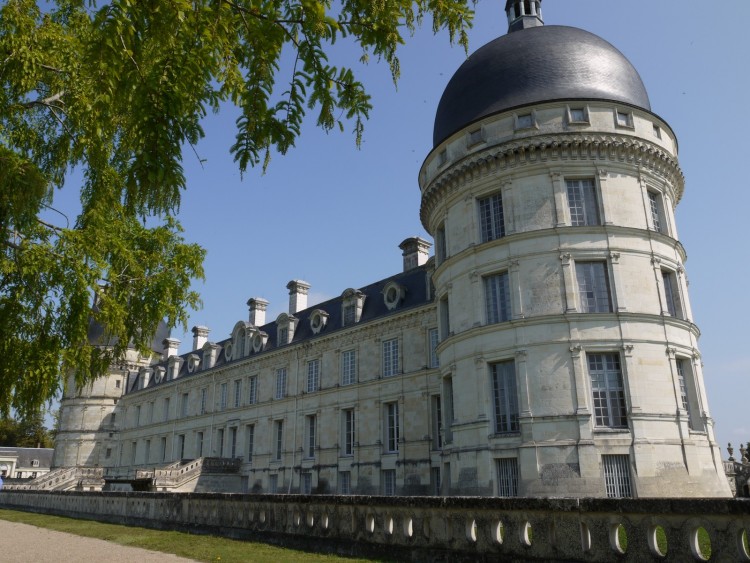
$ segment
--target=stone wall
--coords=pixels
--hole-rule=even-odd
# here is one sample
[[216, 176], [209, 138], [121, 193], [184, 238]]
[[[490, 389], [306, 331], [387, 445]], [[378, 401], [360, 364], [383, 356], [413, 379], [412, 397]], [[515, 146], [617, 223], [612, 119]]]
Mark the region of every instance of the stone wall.
[[[291, 547], [351, 555], [387, 557], [391, 559], [429, 561], [485, 561], [501, 559], [509, 561], [555, 560], [578, 561], [660, 560], [685, 562], [703, 560], [696, 552], [698, 528], [706, 530], [711, 542], [711, 561], [750, 561], [746, 540], [750, 525], [750, 501], [741, 499], [523, 499], [463, 497], [394, 497], [125, 493], [5, 491], [0, 492], [0, 507], [165, 529], [172, 529], [268, 542]], [[666, 556], [659, 555], [655, 538], [657, 527], [662, 527], [667, 539]], [[623, 526], [628, 539], [625, 550], [619, 542], [618, 526]]]

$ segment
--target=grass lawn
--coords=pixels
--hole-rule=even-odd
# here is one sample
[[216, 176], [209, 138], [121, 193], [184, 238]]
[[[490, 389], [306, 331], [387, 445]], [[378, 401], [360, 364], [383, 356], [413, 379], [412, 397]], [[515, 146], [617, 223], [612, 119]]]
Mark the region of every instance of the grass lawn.
[[351, 562], [371, 560], [346, 558], [332, 555], [317, 554], [271, 546], [266, 544], [234, 540], [213, 536], [188, 534], [180, 532], [156, 530], [48, 515], [0, 509], [0, 519], [108, 541], [122, 545], [169, 553], [199, 561], [229, 563], [251, 562], [256, 563], [301, 562], [321, 563], [326, 562]]

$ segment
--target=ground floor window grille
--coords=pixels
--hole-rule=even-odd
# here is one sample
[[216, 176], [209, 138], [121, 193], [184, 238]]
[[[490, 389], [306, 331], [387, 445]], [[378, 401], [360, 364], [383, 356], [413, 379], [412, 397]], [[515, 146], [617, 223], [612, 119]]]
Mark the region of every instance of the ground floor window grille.
[[516, 458], [505, 458], [496, 460], [498, 489], [498, 496], [503, 497], [514, 497], [518, 496], [518, 483], [519, 479], [518, 462]]
[[396, 474], [395, 470], [383, 470], [383, 494], [387, 496], [394, 496], [396, 493]]
[[351, 494], [351, 473], [348, 471], [343, 471], [339, 473], [339, 490], [340, 494], [345, 495]]
[[602, 459], [607, 497], [614, 498], [633, 497], [632, 492], [629, 455], [603, 455]]

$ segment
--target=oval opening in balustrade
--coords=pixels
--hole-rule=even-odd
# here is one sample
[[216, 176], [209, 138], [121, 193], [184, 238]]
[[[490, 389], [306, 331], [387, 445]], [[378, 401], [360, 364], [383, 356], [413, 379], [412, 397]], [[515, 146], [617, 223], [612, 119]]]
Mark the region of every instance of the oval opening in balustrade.
[[493, 525], [492, 531], [493, 533], [493, 538], [498, 544], [502, 544], [504, 540], [505, 529], [502, 521], [498, 520]]
[[296, 528], [300, 525], [301, 521], [301, 515], [299, 511], [294, 511], [293, 516], [293, 524]]
[[711, 556], [711, 539], [706, 529], [702, 527], [698, 527], [691, 532], [690, 539], [690, 547], [693, 554], [697, 560], [708, 561]]
[[403, 530], [404, 536], [409, 537], [407, 538], [413, 537], [413, 519], [410, 517], [405, 517], [403, 521]]
[[743, 529], [738, 534], [737, 541], [738, 539], [738, 551], [740, 558], [745, 561], [750, 561], [750, 546], [748, 540], [748, 535], [747, 530]]
[[668, 543], [666, 533], [663, 527], [659, 525], [650, 527], [648, 534], [648, 544], [650, 549], [653, 554], [659, 557], [666, 557], [668, 550]]
[[466, 536], [469, 541], [473, 542], [477, 542], [477, 525], [476, 521], [472, 519], [467, 523], [466, 528]]
[[591, 534], [589, 528], [585, 523], [581, 523], [580, 527], [581, 539], [581, 546], [584, 553], [591, 551], [592, 543]]
[[329, 515], [326, 513], [324, 513], [321, 518], [321, 525], [326, 531], [329, 527]]
[[526, 521], [520, 528], [520, 540], [521, 544], [527, 546], [531, 546], [533, 541], [533, 529], [530, 522]]
[[367, 532], [372, 533], [374, 532], [375, 526], [375, 520], [374, 515], [370, 514], [366, 515], [365, 526]]
[[387, 535], [391, 535], [393, 533], [394, 525], [394, 521], [393, 517], [389, 516], [386, 516], [384, 523], [384, 530]]
[[312, 512], [308, 512], [306, 516], [306, 523], [308, 527], [313, 527], [315, 520], [314, 514]]
[[615, 524], [609, 527], [609, 537], [611, 548], [616, 552], [620, 554], [624, 554], [627, 552], [628, 542], [628, 538], [626, 528], [621, 524]]
[[259, 513], [259, 517], [258, 519], [261, 524], [264, 524], [266, 520], [266, 512], [263, 510], [262, 509]]

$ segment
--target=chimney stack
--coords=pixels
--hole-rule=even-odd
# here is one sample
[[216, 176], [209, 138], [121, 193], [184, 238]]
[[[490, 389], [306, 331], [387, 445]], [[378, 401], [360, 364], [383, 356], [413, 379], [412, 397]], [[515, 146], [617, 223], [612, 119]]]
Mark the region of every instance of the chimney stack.
[[299, 311], [307, 308], [307, 301], [308, 291], [311, 287], [309, 283], [301, 280], [292, 280], [286, 286], [289, 291], [290, 298], [289, 299], [289, 315], [293, 315]]
[[164, 358], [168, 359], [172, 356], [177, 355], [179, 346], [180, 344], [180, 340], [171, 337], [167, 337], [162, 341]]
[[193, 350], [197, 350], [202, 348], [207, 341], [209, 332], [208, 328], [204, 326], [195, 326], [191, 329], [194, 336], [193, 343]]
[[266, 322], [266, 310], [269, 303], [268, 301], [262, 298], [250, 298], [247, 302], [249, 309], [249, 321], [253, 326], [258, 327], [263, 326]]
[[405, 272], [420, 266], [426, 263], [429, 257], [429, 251], [431, 243], [420, 237], [411, 237], [404, 240], [398, 247], [402, 249], [403, 263], [403, 271]]

